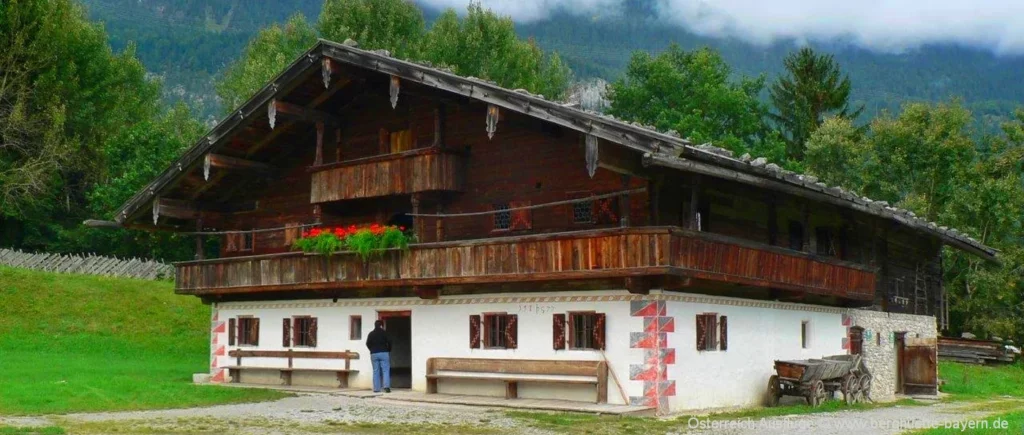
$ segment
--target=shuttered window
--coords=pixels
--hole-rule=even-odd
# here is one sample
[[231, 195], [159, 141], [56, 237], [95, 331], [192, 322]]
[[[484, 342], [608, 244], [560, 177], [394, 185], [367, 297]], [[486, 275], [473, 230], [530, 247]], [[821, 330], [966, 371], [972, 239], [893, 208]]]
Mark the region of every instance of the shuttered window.
[[237, 344], [241, 345], [258, 346], [259, 342], [259, 319], [252, 317], [239, 317], [237, 320]]
[[292, 334], [293, 340], [293, 345], [297, 347], [316, 347], [317, 339], [317, 318], [311, 317], [295, 317], [293, 320]]
[[696, 349], [699, 351], [713, 351], [718, 349], [718, 315], [714, 313], [705, 313], [696, 315]]
[[225, 243], [224, 252], [251, 252], [254, 248], [254, 233], [250, 231], [245, 232], [231, 233], [225, 234]]
[[517, 344], [517, 315], [513, 315], [502, 313], [488, 313], [483, 315], [482, 319], [483, 323], [483, 348], [515, 349]]
[[583, 350], [605, 350], [605, 314], [601, 313], [585, 312], [570, 312], [568, 315], [568, 324], [569, 348]]
[[594, 221], [598, 224], [619, 224], [619, 208], [618, 197], [594, 200], [593, 207]]

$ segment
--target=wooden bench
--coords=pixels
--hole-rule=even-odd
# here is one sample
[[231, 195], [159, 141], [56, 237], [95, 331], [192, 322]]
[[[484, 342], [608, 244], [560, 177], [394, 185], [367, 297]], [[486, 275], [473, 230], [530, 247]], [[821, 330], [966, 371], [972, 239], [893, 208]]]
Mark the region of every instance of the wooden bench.
[[[285, 385], [292, 385], [292, 374], [297, 371], [302, 372], [312, 372], [335, 373], [339, 384], [339, 388], [348, 388], [348, 375], [359, 371], [350, 368], [350, 360], [359, 359], [359, 354], [347, 350], [343, 352], [308, 351], [296, 351], [292, 350], [282, 351], [240, 350], [231, 350], [228, 356], [236, 358], [236, 365], [227, 367], [233, 383], [238, 383], [240, 378], [240, 370], [278, 370]], [[307, 368], [294, 368], [293, 359], [339, 359], [344, 360], [344, 368], [317, 369]], [[287, 367], [273, 367], [243, 366], [242, 357], [249, 358], [287, 358]]]
[[[518, 397], [518, 382], [533, 382], [595, 385], [597, 393], [596, 403], [607, 403], [608, 366], [605, 361], [553, 360], [495, 359], [473, 358], [452, 358], [436, 357], [427, 359], [427, 394], [437, 393], [438, 380], [443, 379], [488, 380], [505, 382], [505, 397], [509, 399]], [[591, 377], [594, 379], [553, 379], [539, 376], [568, 376]], [[442, 372], [459, 372], [457, 373], [440, 373]]]

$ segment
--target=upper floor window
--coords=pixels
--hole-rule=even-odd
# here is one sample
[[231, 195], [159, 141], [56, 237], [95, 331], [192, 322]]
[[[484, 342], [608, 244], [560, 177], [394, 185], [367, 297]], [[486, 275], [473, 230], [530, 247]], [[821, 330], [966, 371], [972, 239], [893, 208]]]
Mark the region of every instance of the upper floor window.
[[789, 249], [799, 251], [803, 249], [804, 229], [802, 224], [796, 221], [789, 221], [788, 229], [789, 243]]
[[225, 241], [224, 252], [249, 252], [253, 251], [254, 245], [254, 233], [250, 231], [241, 232], [229, 233], [225, 235]]
[[835, 244], [835, 239], [833, 236], [833, 231], [827, 227], [817, 227], [815, 233], [816, 243], [815, 250], [818, 255], [829, 256], [837, 256], [837, 250]]
[[593, 201], [585, 201], [583, 202], [579, 202], [573, 203], [572, 215], [573, 223], [576, 224], [590, 224], [594, 223], [593, 210]]
[[493, 204], [493, 209], [498, 212], [493, 215], [493, 230], [507, 230], [511, 229], [511, 213], [509, 203]]

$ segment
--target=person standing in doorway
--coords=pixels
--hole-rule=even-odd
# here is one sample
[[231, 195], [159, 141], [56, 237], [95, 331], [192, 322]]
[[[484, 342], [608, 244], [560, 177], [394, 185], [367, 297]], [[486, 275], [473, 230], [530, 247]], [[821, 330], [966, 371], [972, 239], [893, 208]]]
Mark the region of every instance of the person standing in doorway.
[[387, 393], [391, 393], [390, 384], [390, 353], [392, 345], [389, 337], [384, 329], [384, 320], [375, 320], [375, 329], [368, 334], [366, 342], [368, 348], [370, 352], [371, 362], [373, 370], [373, 391], [379, 393], [383, 386], [383, 391]]

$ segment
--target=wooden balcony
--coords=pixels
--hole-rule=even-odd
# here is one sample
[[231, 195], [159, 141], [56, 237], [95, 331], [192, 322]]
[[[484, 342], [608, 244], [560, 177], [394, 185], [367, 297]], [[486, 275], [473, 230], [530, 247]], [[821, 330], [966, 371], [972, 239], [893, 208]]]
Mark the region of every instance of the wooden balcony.
[[367, 264], [351, 253], [339, 253], [331, 257], [294, 253], [185, 262], [176, 264], [176, 291], [181, 294], [216, 295], [292, 291], [310, 291], [379, 288], [409, 288], [413, 286], [459, 286], [507, 284], [547, 281], [559, 283], [604, 280], [622, 288], [623, 283], [640, 278], [659, 285], [684, 282], [693, 287], [684, 291], [699, 291], [699, 283], [726, 284], [731, 287], [775, 289], [851, 301], [871, 301], [875, 291], [875, 272], [863, 266], [715, 235], [664, 227], [634, 227], [465, 241], [415, 244], [406, 251], [391, 251]]
[[319, 166], [312, 168], [311, 203], [321, 203], [334, 201], [408, 194], [435, 191], [461, 191], [463, 187], [463, 160], [462, 155], [432, 147], [400, 153], [383, 155]]

